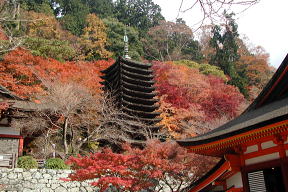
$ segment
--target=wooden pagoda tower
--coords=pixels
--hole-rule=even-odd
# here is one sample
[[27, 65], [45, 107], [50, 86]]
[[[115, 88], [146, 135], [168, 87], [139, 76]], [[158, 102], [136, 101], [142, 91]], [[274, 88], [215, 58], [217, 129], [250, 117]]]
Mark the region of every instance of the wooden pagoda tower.
[[193, 192], [203, 191], [253, 192], [288, 192], [288, 96], [288, 54], [275, 74], [252, 104], [238, 117], [231, 121], [205, 134], [185, 140], [179, 140], [178, 143], [182, 146], [187, 148], [190, 152], [210, 156], [221, 157], [222, 159], [217, 165], [204, 176], [195, 183], [190, 186], [188, 191]]
[[[159, 131], [160, 127], [158, 124], [161, 120], [159, 117], [160, 113], [155, 111], [159, 109], [158, 101], [155, 97], [157, 96], [154, 85], [155, 81], [153, 79], [154, 77], [151, 64], [146, 64], [119, 57], [117, 61], [107, 69], [101, 72], [105, 75], [101, 77], [104, 81], [100, 84], [104, 85], [104, 91], [109, 92], [116, 102], [118, 108], [124, 112], [126, 118], [130, 120], [140, 121], [147, 126], [144, 126], [149, 129], [149, 131], [156, 134]], [[143, 127], [135, 127], [135, 129], [143, 129]]]

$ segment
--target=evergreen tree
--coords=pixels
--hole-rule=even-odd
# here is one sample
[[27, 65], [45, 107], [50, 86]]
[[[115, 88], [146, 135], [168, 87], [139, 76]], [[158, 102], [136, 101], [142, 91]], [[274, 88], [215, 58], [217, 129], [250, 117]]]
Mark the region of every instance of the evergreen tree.
[[81, 1], [87, 5], [85, 6], [88, 6], [90, 10], [90, 13], [94, 13], [95, 14], [99, 17], [102, 18], [113, 17], [114, 7], [113, 0], [83, 0]]
[[54, 6], [54, 14], [58, 17], [60, 17], [60, 20], [63, 25], [65, 29], [69, 30], [72, 34], [79, 36], [81, 35], [86, 24], [86, 18], [89, 13], [89, 7], [84, 3], [80, 0], [51, 0], [51, 2]]
[[115, 15], [119, 21], [127, 25], [129, 25], [135, 27], [139, 30], [141, 34], [139, 35], [144, 36], [148, 29], [159, 24], [159, 21], [164, 20], [164, 18], [161, 13], [161, 9], [159, 5], [155, 4], [154, 4], [152, 0], [117, 0], [115, 3]]
[[25, 9], [25, 10], [38, 12], [39, 13], [43, 13], [47, 15], [53, 15], [53, 7], [50, 1], [48, 0], [21, 0], [21, 7]]
[[236, 69], [235, 65], [237, 61], [238, 61], [240, 57], [238, 53], [239, 48], [237, 44], [237, 39], [239, 36], [237, 29], [238, 27], [235, 21], [232, 17], [235, 14], [230, 14], [224, 13], [227, 23], [223, 26], [226, 28], [222, 31], [221, 27], [217, 25], [213, 27], [212, 34], [213, 32], [213, 36], [210, 41], [210, 46], [215, 49], [215, 53], [211, 57], [210, 64], [218, 66], [223, 70], [225, 74], [230, 76], [231, 80], [228, 82], [231, 84], [238, 87], [243, 95], [248, 96], [246, 88], [247, 84], [247, 80], [244, 76], [240, 76]]
[[143, 46], [139, 38], [139, 33], [137, 29], [133, 27], [129, 27], [124, 24], [116, 19], [114, 18], [107, 18], [102, 20], [105, 24], [107, 28], [108, 44], [107, 49], [112, 52], [114, 53], [114, 58], [116, 58], [119, 56], [123, 56], [124, 54], [124, 42], [123, 40], [125, 28], [126, 28], [128, 39], [129, 37], [129, 56], [136, 60], [140, 59], [141, 56], [143, 56]]

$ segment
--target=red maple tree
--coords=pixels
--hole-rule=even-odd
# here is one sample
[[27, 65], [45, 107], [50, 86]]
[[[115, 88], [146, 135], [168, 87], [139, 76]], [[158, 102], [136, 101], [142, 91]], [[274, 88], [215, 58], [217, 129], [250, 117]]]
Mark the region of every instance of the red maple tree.
[[184, 65], [177, 65], [172, 62], [153, 62], [153, 68], [155, 73], [156, 85], [159, 92], [161, 107], [160, 106], [161, 116], [163, 119], [162, 123], [169, 131], [172, 136], [177, 138], [190, 137], [208, 131], [208, 129], [202, 125], [206, 122], [211, 122], [223, 117], [224, 116], [230, 119], [238, 115], [240, 111], [239, 108], [241, 107], [245, 100], [243, 96], [236, 87], [226, 84], [223, 79], [213, 75], [205, 75], [199, 72], [198, 68], [191, 68]]
[[207, 170], [211, 167], [213, 160], [193, 154], [187, 153], [187, 151], [174, 142], [166, 142], [162, 143], [156, 140], [150, 140], [144, 149], [133, 148], [129, 145], [124, 145], [125, 153], [122, 154], [114, 153], [109, 149], [105, 149], [101, 152], [96, 153], [89, 156], [70, 157], [67, 163], [71, 165], [75, 172], [69, 175], [69, 180], [76, 181], [81, 181], [98, 178], [98, 180], [91, 183], [92, 185], [100, 188], [100, 191], [104, 191], [111, 185], [121, 191], [139, 191], [142, 189], [153, 189], [153, 191], [167, 191], [176, 192], [185, 187], [195, 180]]

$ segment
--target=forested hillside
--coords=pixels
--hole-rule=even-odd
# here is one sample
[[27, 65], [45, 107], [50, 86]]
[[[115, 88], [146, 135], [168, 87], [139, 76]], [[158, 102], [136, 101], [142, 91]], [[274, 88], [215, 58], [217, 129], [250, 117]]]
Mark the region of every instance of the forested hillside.
[[[152, 64], [155, 77], [162, 121], [158, 139], [165, 140], [191, 137], [208, 131], [239, 115], [257, 95], [275, 71], [268, 63], [269, 56], [261, 46], [253, 46], [249, 41], [240, 38], [237, 24], [233, 17], [233, 13], [224, 13], [225, 20], [219, 25], [202, 26], [197, 37], [181, 17], [176, 22], [166, 21], [161, 12], [161, 8], [150, 0], [25, 0], [13, 1], [5, 0], [0, 2], [0, 84], [24, 100], [41, 105], [32, 112], [15, 114], [19, 118], [11, 125], [21, 129], [21, 134], [25, 140], [24, 153], [46, 160], [54, 149], [61, 158], [66, 159], [72, 155], [98, 152], [104, 145], [118, 150], [123, 142], [134, 143], [136, 138], [126, 133], [133, 130], [121, 116], [122, 112], [117, 109], [113, 100], [101, 91], [101, 70], [106, 69], [120, 56], [124, 56], [124, 44], [123, 37], [126, 30], [129, 41], [129, 55], [134, 60]], [[165, 180], [165, 173], [172, 174], [168, 176], [180, 183], [179, 189], [196, 179], [212, 164], [210, 159], [189, 154], [175, 144], [152, 141], [144, 150], [134, 149], [127, 145], [121, 147], [131, 155], [114, 154], [111, 150], [104, 149], [103, 153], [94, 154], [102, 161], [115, 164], [105, 167], [95, 168], [101, 176], [103, 170], [115, 171], [116, 175], [124, 175], [120, 180], [114, 179], [122, 176], [111, 177], [110, 173], [95, 185], [107, 187], [109, 183], [135, 191], [156, 184], [150, 180], [143, 181], [143, 174], [150, 175], [164, 185], [174, 185]], [[89, 165], [89, 159], [78, 160], [71, 158], [70, 163], [83, 166]], [[3, 115], [10, 104], [0, 101], [0, 111]], [[71, 177], [76, 180], [87, 177], [80, 174]], [[155, 169], [148, 171], [142, 167], [147, 164]], [[141, 122], [135, 121], [130, 123], [140, 126]], [[156, 139], [147, 133], [146, 139]], [[52, 148], [51, 143], [56, 144], [56, 148]], [[129, 173], [123, 172], [129, 167]], [[122, 163], [128, 166], [123, 168]], [[184, 161], [188, 158], [189, 162]], [[179, 172], [183, 173], [180, 177]]]
[[[269, 56], [263, 48], [251, 46], [247, 40], [240, 38], [237, 29], [237, 25], [232, 14], [224, 13], [226, 20], [222, 25], [210, 26], [202, 26], [200, 37], [196, 39], [191, 28], [186, 25], [184, 20], [178, 19], [176, 23], [168, 21], [161, 15], [161, 8], [150, 0], [23, 0], [21, 1], [1, 1], [1, 49], [0, 84], [21, 97], [32, 100], [45, 93], [46, 89], [43, 81], [51, 81], [61, 83], [75, 83], [88, 89], [94, 95], [100, 93], [100, 70], [106, 68], [119, 56], [123, 55], [124, 47], [123, 35], [126, 29], [129, 40], [129, 55], [135, 60], [153, 63], [160, 98], [163, 123], [173, 136], [184, 136], [201, 133], [236, 116], [244, 109], [245, 105], [255, 98], [272, 74], [273, 70], [269, 65], [268, 60]], [[202, 122], [210, 122], [206, 124]]]

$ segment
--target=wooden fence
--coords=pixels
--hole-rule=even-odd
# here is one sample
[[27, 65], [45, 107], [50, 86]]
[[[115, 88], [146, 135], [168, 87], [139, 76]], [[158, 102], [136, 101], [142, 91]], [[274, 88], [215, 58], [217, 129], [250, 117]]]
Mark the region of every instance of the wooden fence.
[[16, 154], [0, 154], [0, 167], [13, 168], [15, 168], [16, 162]]

